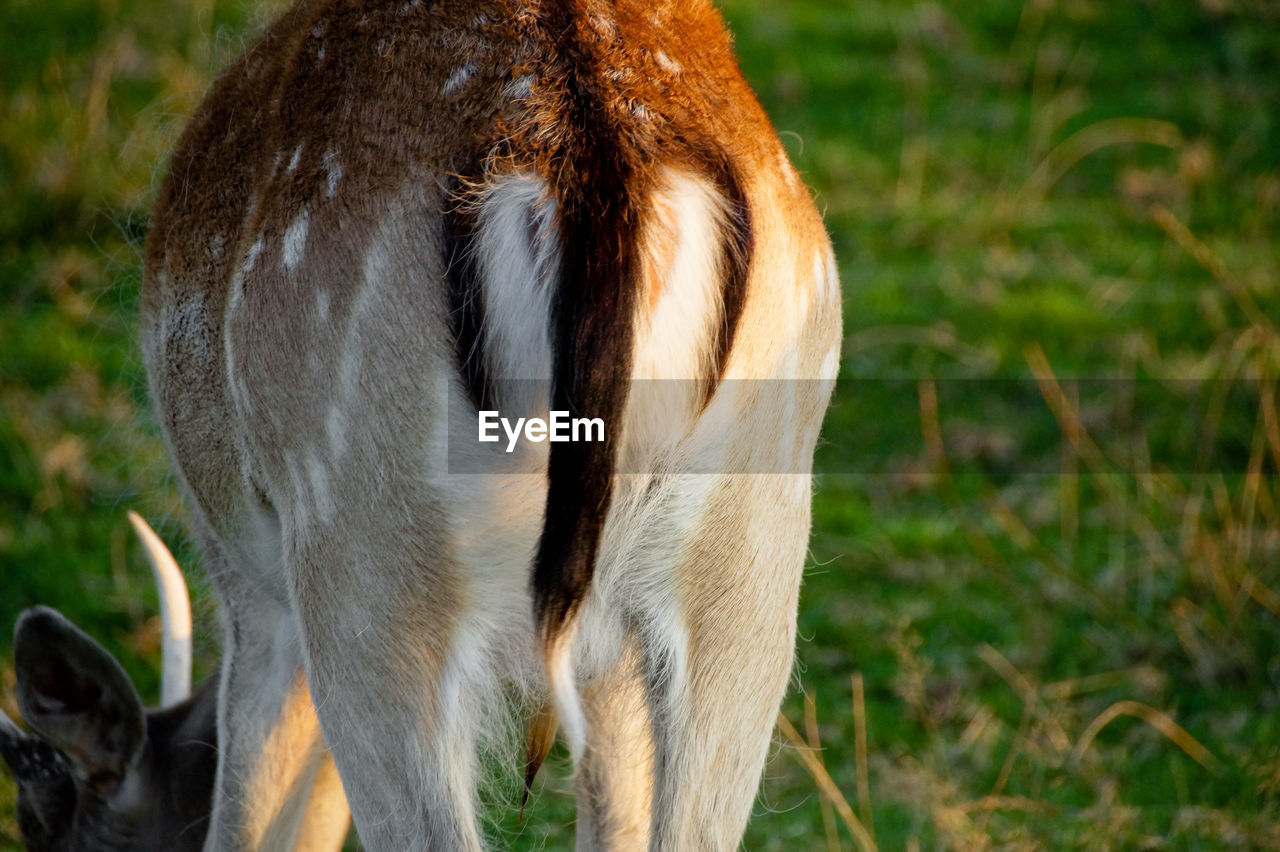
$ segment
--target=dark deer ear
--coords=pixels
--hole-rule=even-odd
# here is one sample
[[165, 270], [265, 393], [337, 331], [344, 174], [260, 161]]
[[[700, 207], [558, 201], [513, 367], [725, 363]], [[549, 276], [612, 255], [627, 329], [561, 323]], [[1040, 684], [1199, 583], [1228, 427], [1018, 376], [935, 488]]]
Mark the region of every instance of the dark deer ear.
[[64, 830], [74, 814], [76, 797], [75, 788], [65, 759], [55, 748], [42, 740], [24, 733], [4, 712], [0, 710], [0, 756], [11, 771], [18, 785], [17, 816], [22, 833], [31, 849], [48, 848], [50, 840]]
[[15, 665], [18, 687], [18, 704], [26, 723], [65, 755], [75, 773], [101, 793], [113, 789], [136, 760], [144, 744], [145, 724], [143, 707], [134, 686], [117, 661], [106, 650], [53, 609], [38, 607], [26, 610], [18, 620], [15, 639]]

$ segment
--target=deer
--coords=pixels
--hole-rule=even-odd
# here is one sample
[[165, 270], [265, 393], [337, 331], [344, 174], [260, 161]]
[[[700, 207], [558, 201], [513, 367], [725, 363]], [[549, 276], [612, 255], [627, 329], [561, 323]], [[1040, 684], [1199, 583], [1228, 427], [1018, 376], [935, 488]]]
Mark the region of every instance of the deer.
[[[222, 620], [222, 656], [216, 691], [217, 757], [205, 850], [337, 848], [349, 813], [369, 850], [482, 850], [480, 778], [493, 767], [523, 766], [526, 793], [557, 737], [571, 760], [578, 849], [735, 849], [746, 827], [792, 667], [798, 599], [810, 528], [813, 454], [840, 361], [842, 300], [832, 245], [811, 197], [737, 65], [722, 17], [706, 0], [297, 0], [221, 74], [179, 139], [156, 203], [145, 253], [140, 329], [151, 398], [183, 490]], [[482, 413], [525, 421], [601, 421], [599, 440], [542, 440], [527, 428], [515, 448], [477, 438]], [[331, 761], [341, 785], [324, 782]]]
[[19, 789], [17, 816], [25, 844], [33, 852], [95, 852], [124, 849], [140, 852], [195, 852], [203, 847], [216, 767], [216, 683], [210, 680], [191, 692], [191, 612], [185, 582], [170, 552], [141, 517], [131, 512], [128, 517], [141, 538], [160, 589], [162, 632], [161, 706], [144, 710], [136, 689], [119, 662], [103, 647], [54, 609], [38, 606], [24, 611], [16, 624], [14, 649], [18, 705], [33, 733], [27, 733], [0, 710], [0, 756], [13, 774]]

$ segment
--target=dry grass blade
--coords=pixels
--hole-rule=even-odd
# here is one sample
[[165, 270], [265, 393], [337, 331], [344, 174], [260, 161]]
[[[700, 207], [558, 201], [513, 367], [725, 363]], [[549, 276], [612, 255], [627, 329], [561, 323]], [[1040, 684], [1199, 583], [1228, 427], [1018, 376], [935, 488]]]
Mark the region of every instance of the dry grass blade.
[[[808, 745], [825, 768], [825, 760], [822, 756], [823, 752], [816, 714], [816, 701], [813, 692], [806, 692], [804, 696], [804, 720]], [[828, 852], [841, 852], [842, 847], [831, 804], [827, 797], [821, 797], [819, 801], [826, 839]]]
[[1088, 601], [1096, 609], [1118, 617], [1122, 615], [1114, 604], [1073, 576], [1070, 567], [1054, 552], [1042, 543], [1018, 516], [996, 494], [988, 492], [985, 496], [989, 511], [1005, 532], [1009, 539], [1059, 580], [1071, 586], [1074, 592]]
[[972, 522], [951, 480], [949, 465], [942, 437], [939, 416], [936, 384], [930, 379], [922, 379], [918, 384], [918, 393], [922, 435], [931, 468], [938, 480], [938, 486], [950, 506], [961, 520], [964, 534], [968, 542], [986, 565], [998, 568], [1007, 575], [1007, 566], [992, 542], [977, 524]]
[[850, 831], [854, 839], [862, 850], [874, 850], [878, 847], [833, 780], [822, 763], [814, 754], [800, 734], [785, 716], [780, 713], [777, 722], [779, 729], [796, 750], [795, 752], [814, 779], [823, 795], [830, 801]]
[[1224, 262], [1164, 205], [1156, 203], [1150, 207], [1149, 212], [1153, 220], [1225, 289], [1255, 327], [1265, 330], [1270, 338], [1275, 336], [1275, 329], [1248, 291], [1230, 274]]
[[1221, 774], [1222, 763], [1198, 741], [1167, 715], [1149, 706], [1133, 700], [1121, 700], [1110, 706], [1091, 722], [1082, 734], [1072, 753], [1072, 759], [1078, 761], [1088, 749], [1099, 732], [1114, 720], [1122, 716], [1138, 718], [1157, 730], [1203, 767], [1215, 775]]
[[852, 676], [852, 696], [855, 739], [856, 780], [857, 785], [859, 808], [862, 820], [873, 840], [876, 836], [870, 796], [864, 680], [861, 672], [855, 672]]
[[1018, 694], [1027, 710], [1039, 717], [1045, 728], [1045, 732], [1054, 747], [1063, 752], [1070, 748], [1070, 739], [1057, 719], [1046, 713], [1041, 713], [1043, 703], [1038, 688], [1016, 668], [1010, 660], [989, 644], [983, 643], [977, 647], [977, 655], [992, 668]]
[[1099, 121], [1082, 128], [1054, 147], [1035, 168], [1022, 188], [1020, 197], [1034, 201], [1042, 200], [1053, 186], [1082, 159], [1101, 149], [1121, 144], [1142, 143], [1174, 148], [1182, 143], [1182, 135], [1176, 126], [1168, 122], [1150, 119], [1118, 117]]
[[1277, 471], [1280, 472], [1280, 413], [1277, 409], [1276, 391], [1273, 381], [1262, 381], [1261, 386], [1261, 396], [1260, 407], [1267, 443], [1272, 455], [1272, 461]]
[[1018, 810], [1033, 813], [1055, 813], [1059, 810], [1048, 803], [1020, 796], [1008, 796], [992, 794], [958, 806], [965, 811], [980, 811], [986, 813], [998, 810]]
[[[1042, 394], [1061, 430], [1093, 474], [1106, 497], [1115, 504], [1124, 504], [1126, 495], [1105, 474], [1110, 466], [1103, 452], [1089, 434], [1080, 417], [1078, 409], [1070, 400], [1057, 378], [1042, 348], [1033, 342], [1024, 348], [1024, 356]], [[1178, 559], [1155, 529], [1150, 518], [1140, 513], [1136, 515], [1137, 532], [1150, 554], [1159, 558], [1164, 565], [1175, 565]], [[1156, 482], [1151, 476], [1134, 476], [1137, 482], [1146, 492], [1148, 497], [1159, 501], [1162, 496], [1154, 492]]]
[[1274, 616], [1280, 619], [1280, 594], [1278, 594], [1260, 580], [1251, 570], [1245, 574], [1240, 583], [1242, 589], [1260, 605], [1269, 611]]

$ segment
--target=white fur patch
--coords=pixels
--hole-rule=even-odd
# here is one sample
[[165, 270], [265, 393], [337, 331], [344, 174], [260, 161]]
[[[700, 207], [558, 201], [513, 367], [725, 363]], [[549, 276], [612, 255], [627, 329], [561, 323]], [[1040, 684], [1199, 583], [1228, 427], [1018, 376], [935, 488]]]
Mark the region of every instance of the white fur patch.
[[303, 145], [299, 144], [293, 152], [286, 171], [291, 174], [296, 171], [300, 163], [300, 160], [303, 149]]
[[779, 147], [778, 156], [778, 166], [785, 180], [790, 188], [797, 189], [800, 185], [799, 176], [783, 148]]
[[282, 267], [287, 271], [293, 271], [301, 261], [305, 249], [309, 226], [309, 213], [305, 208], [289, 225], [284, 234], [281, 259]]
[[338, 385], [340, 397], [346, 403], [354, 402], [357, 398], [364, 361], [364, 342], [361, 331], [365, 317], [375, 305], [380, 295], [381, 283], [393, 274], [389, 268], [391, 260], [385, 240], [375, 240], [364, 259], [361, 284], [353, 300], [338, 360]]
[[672, 74], [680, 74], [683, 70], [682, 66], [674, 60], [664, 51], [659, 50], [654, 55], [655, 59], [660, 67]]
[[321, 522], [326, 524], [332, 521], [336, 507], [330, 488], [328, 471], [317, 455], [309, 455], [306, 461], [306, 468], [315, 512]]
[[322, 326], [327, 325], [329, 321], [331, 300], [330, 292], [326, 289], [322, 287], [317, 289], [315, 299], [315, 307], [317, 323]]
[[824, 254], [821, 250], [815, 250], [812, 264], [813, 268], [812, 277], [819, 302], [826, 302], [830, 299], [828, 278], [825, 265]]
[[507, 86], [504, 93], [510, 98], [519, 99], [527, 97], [531, 93], [534, 83], [534, 79], [532, 75], [526, 74], [512, 80]]
[[460, 88], [474, 75], [477, 70], [476, 64], [472, 62], [468, 62], [454, 70], [446, 80], [442, 88], [442, 93], [447, 96], [454, 94]]
[[634, 360], [634, 378], [690, 380], [705, 376], [711, 361], [711, 344], [720, 318], [724, 272], [720, 267], [726, 214], [723, 199], [708, 182], [673, 170], [648, 206], [652, 220], [645, 225], [642, 260], [660, 290], [651, 313], [642, 307]]
[[289, 478], [293, 499], [288, 507], [294, 510], [291, 514], [298, 530], [305, 535], [310, 525], [311, 515], [305, 508], [308, 503], [306, 481], [302, 467], [295, 454], [285, 454], [284, 459], [286, 470]]
[[330, 456], [334, 461], [340, 461], [345, 455], [347, 450], [346, 431], [346, 415], [337, 404], [331, 406], [326, 417], [325, 428]]
[[598, 35], [608, 38], [612, 38], [616, 32], [616, 25], [614, 21], [606, 15], [600, 14], [595, 14], [590, 17], [591, 25]]
[[247, 252], [241, 268], [241, 276], [246, 275], [250, 273], [256, 265], [257, 260], [264, 247], [264, 237], [260, 234], [254, 242], [252, 243]]
[[322, 161], [327, 173], [326, 184], [326, 197], [331, 199], [336, 196], [339, 183], [344, 173], [342, 165], [338, 159], [336, 150], [329, 149], [325, 154]]
[[573, 621], [548, 651], [547, 672], [552, 700], [570, 750], [571, 755], [575, 762], [583, 756], [588, 729], [585, 712], [577, 688], [574, 670], [573, 647], [577, 632], [577, 621]]
[[838, 303], [841, 301], [841, 290], [838, 271], [835, 256], [829, 247], [826, 251], [826, 260], [825, 267], [826, 277], [830, 287], [830, 295], [832, 299]]
[[[484, 315], [483, 319], [489, 369], [496, 380], [549, 380], [551, 374], [550, 301], [559, 263], [558, 237], [553, 225], [554, 203], [543, 181], [529, 174], [514, 174], [499, 179], [488, 191], [480, 207], [476, 242], [476, 260], [483, 293]], [[523, 400], [503, 400], [519, 412], [546, 404], [522, 394]]]

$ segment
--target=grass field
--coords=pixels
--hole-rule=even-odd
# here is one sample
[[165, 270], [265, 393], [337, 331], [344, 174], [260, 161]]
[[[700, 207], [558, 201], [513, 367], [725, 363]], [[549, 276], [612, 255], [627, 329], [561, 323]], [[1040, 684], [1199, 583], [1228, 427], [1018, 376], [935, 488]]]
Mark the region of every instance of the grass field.
[[[1280, 848], [1280, 426], [1275, 397], [1280, 348], [1280, 12], [1266, 0], [899, 2], [731, 2], [725, 4], [743, 65], [823, 211], [841, 263], [847, 336], [837, 400], [825, 428], [793, 690], [745, 845], [760, 850], [891, 848]], [[267, 15], [244, 0], [9, 0], [0, 11], [0, 626], [36, 602], [59, 607], [120, 656], [145, 696], [156, 696], [158, 651], [155, 591], [123, 513], [137, 507], [174, 543], [184, 542], [183, 512], [150, 416], [133, 332], [141, 240], [166, 154], [210, 78]], [[499, 847], [569, 849], [572, 830], [561, 761], [553, 765], [525, 821], [494, 816]], [[179, 548], [197, 589], [202, 673], [217, 661], [215, 618], [191, 547]], [[0, 777], [0, 849], [17, 848], [10, 781]], [[14, 714], [10, 641], [0, 637], [0, 704]]]

